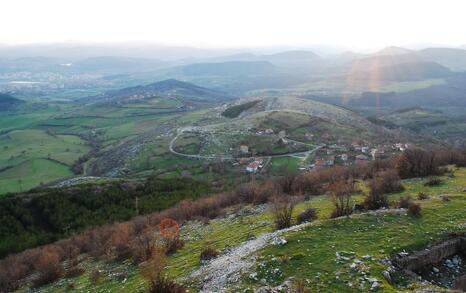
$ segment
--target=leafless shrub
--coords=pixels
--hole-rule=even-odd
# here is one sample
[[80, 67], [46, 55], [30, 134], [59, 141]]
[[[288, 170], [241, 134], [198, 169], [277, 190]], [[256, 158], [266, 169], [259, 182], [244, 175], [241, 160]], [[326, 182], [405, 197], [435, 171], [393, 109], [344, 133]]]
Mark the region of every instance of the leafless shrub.
[[421, 208], [420, 204], [414, 203], [412, 201], [408, 207], [408, 214], [412, 216], [419, 217], [421, 214]]
[[352, 195], [355, 191], [355, 187], [352, 180], [346, 180], [342, 179], [342, 180], [337, 181], [330, 185], [328, 189], [329, 189], [331, 198], [334, 204], [335, 208], [331, 215], [331, 218], [334, 218], [342, 216], [349, 216], [352, 212], [351, 203], [352, 199]]
[[292, 293], [311, 293], [311, 291], [308, 287], [307, 289], [306, 282], [302, 279], [297, 279], [294, 283], [292, 287]]
[[95, 284], [96, 286], [101, 279], [102, 279], [103, 275], [99, 270], [95, 269], [90, 273], [89, 280], [90, 278], [90, 283], [95, 286]]
[[419, 192], [417, 196], [418, 200], [425, 200], [429, 198], [428, 194], [427, 194], [423, 192]]
[[374, 210], [379, 209], [384, 207], [388, 207], [388, 201], [386, 193], [397, 192], [404, 190], [404, 188], [401, 184], [400, 179], [396, 171], [392, 169], [382, 172], [378, 173], [369, 183], [370, 191], [363, 204], [368, 209]]
[[202, 249], [200, 256], [201, 261], [204, 261], [209, 260], [215, 258], [219, 255], [219, 252], [217, 250], [210, 246], [207, 246]]
[[300, 224], [305, 222], [309, 222], [314, 220], [317, 219], [317, 210], [314, 208], [309, 208], [304, 211], [300, 213], [297, 217], [297, 223]]
[[442, 180], [440, 178], [436, 177], [433, 177], [429, 178], [427, 182], [424, 183], [424, 186], [428, 186], [432, 187], [433, 186], [437, 186], [441, 184], [442, 182]]
[[275, 196], [271, 199], [272, 207], [272, 212], [276, 229], [279, 230], [290, 227], [291, 225], [292, 213], [294, 206], [294, 201], [288, 196], [282, 195], [280, 196]]
[[437, 175], [441, 173], [439, 167], [443, 163], [439, 158], [439, 153], [432, 151], [428, 151], [421, 149], [407, 149], [399, 158], [397, 164], [397, 169], [399, 174], [402, 178], [423, 177], [431, 175]]
[[145, 262], [152, 256], [155, 243], [155, 239], [154, 234], [147, 230], [134, 238], [130, 244], [132, 255], [134, 262], [139, 263]]
[[177, 284], [167, 275], [165, 271], [167, 260], [165, 248], [163, 245], [158, 244], [154, 248], [153, 254], [150, 260], [145, 263], [141, 266], [141, 272], [144, 278], [148, 281], [150, 293], [185, 293], [186, 291], [183, 287]]
[[84, 274], [85, 270], [82, 268], [78, 266], [73, 266], [69, 268], [65, 271], [64, 277], [65, 276], [67, 278], [74, 278], [79, 276], [83, 274]]
[[40, 273], [36, 280], [34, 280], [34, 287], [39, 287], [53, 282], [59, 278], [63, 275], [63, 270], [60, 264], [60, 256], [57, 250], [53, 247], [50, 246], [43, 249], [41, 254], [34, 266], [34, 268]]
[[398, 202], [397, 206], [399, 207], [397, 208], [401, 208], [408, 209], [410, 205], [412, 202], [412, 200], [410, 196], [406, 196], [408, 197], [401, 197]]

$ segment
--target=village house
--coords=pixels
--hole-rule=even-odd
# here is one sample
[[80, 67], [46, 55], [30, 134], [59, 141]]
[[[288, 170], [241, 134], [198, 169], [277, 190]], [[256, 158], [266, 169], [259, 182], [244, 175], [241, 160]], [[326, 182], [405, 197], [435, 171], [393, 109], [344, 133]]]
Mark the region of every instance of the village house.
[[314, 164], [313, 167], [313, 168], [317, 170], [327, 167], [333, 166], [335, 163], [335, 156], [327, 156], [329, 157], [318, 159], [316, 159]]
[[373, 148], [371, 151], [371, 155], [373, 160], [377, 159], [378, 158], [382, 158], [385, 154], [385, 149], [382, 147], [378, 147], [380, 148]]
[[250, 163], [252, 159], [250, 158], [241, 158], [239, 161], [240, 164], [243, 165]]
[[370, 158], [365, 155], [359, 154], [361, 155], [357, 155], [356, 157], [356, 161], [365, 161], [370, 160], [368, 159]]
[[314, 164], [313, 165], [313, 169], [318, 170], [319, 170], [326, 167], [326, 163], [324, 159], [316, 159]]
[[335, 156], [329, 156], [324, 160], [326, 161], [326, 165], [329, 166], [333, 166], [335, 163]]
[[259, 162], [255, 161], [251, 162], [246, 168], [246, 171], [250, 173], [256, 173], [258, 170], [260, 165]]
[[348, 155], [346, 154], [341, 154], [340, 156], [341, 160], [346, 162], [348, 159]]
[[240, 152], [244, 154], [248, 153], [249, 151], [249, 149], [247, 145], [241, 145], [240, 148]]

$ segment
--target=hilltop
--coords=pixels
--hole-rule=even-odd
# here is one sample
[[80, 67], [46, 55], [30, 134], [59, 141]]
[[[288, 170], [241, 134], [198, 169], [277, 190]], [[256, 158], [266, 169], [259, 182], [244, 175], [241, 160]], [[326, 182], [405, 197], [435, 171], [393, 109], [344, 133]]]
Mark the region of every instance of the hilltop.
[[206, 101], [217, 102], [229, 98], [228, 94], [223, 92], [195, 85], [195, 84], [174, 79], [169, 79], [145, 85], [142, 85], [109, 91], [103, 94], [98, 96], [81, 99], [79, 101], [106, 103], [127, 103], [136, 100], [143, 100], [148, 98], [159, 97], [179, 98], [187, 101], [208, 102]]

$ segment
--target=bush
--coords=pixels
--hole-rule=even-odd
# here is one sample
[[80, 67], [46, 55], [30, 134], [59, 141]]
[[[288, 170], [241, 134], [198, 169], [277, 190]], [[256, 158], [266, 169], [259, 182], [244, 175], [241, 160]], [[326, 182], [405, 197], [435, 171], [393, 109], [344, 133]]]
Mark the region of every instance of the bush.
[[309, 222], [313, 220], [317, 219], [317, 210], [314, 208], [308, 208], [297, 216], [297, 223], [300, 224], [305, 222]]
[[404, 188], [402, 184], [399, 176], [396, 170], [392, 169], [391, 170], [383, 171], [376, 174], [376, 175], [369, 183], [372, 192], [377, 193], [389, 193], [400, 192], [404, 190]]
[[291, 226], [292, 212], [294, 207], [294, 203], [289, 196], [282, 195], [280, 196], [276, 196], [272, 198], [272, 211], [276, 229], [279, 230], [290, 227]]
[[421, 208], [420, 204], [414, 203], [410, 203], [408, 209], [408, 213], [409, 215], [417, 217], [421, 215]]
[[156, 244], [152, 255], [151, 259], [144, 264], [141, 268], [142, 276], [148, 281], [149, 287], [149, 293], [185, 293], [186, 291], [183, 287], [175, 283], [165, 272], [167, 261], [166, 251], [164, 246], [160, 244]]
[[180, 239], [180, 236], [168, 239], [165, 239], [165, 243], [166, 251], [167, 255], [170, 255], [174, 253], [180, 249], [184, 246], [184, 241]]
[[63, 272], [62, 268], [60, 264], [60, 256], [56, 250], [52, 247], [48, 247], [44, 249], [43, 248], [42, 252], [34, 266], [39, 273], [39, 274], [36, 280], [34, 280], [34, 287], [39, 287], [51, 283], [55, 281], [62, 276]]
[[440, 156], [438, 152], [431, 151], [427, 151], [422, 149], [407, 149], [399, 158], [397, 164], [397, 168], [399, 175], [403, 178], [423, 177], [431, 175], [437, 175], [441, 173], [441, 171], [439, 168], [442, 163], [447, 163], [440, 159]]
[[65, 273], [65, 277], [68, 278], [74, 278], [79, 276], [83, 274], [84, 274], [85, 270], [82, 268], [77, 266], [73, 266], [73, 267], [68, 268]]
[[149, 293], [185, 293], [186, 289], [180, 285], [176, 284], [173, 280], [164, 275], [155, 275], [149, 282]]
[[329, 186], [330, 194], [333, 202], [335, 206], [335, 208], [330, 217], [333, 218], [350, 215], [352, 212], [351, 203], [352, 199], [352, 195], [355, 191], [354, 183], [350, 180], [340, 180], [335, 182]]
[[204, 247], [200, 255], [201, 262], [202, 261], [204, 261], [209, 260], [215, 258], [219, 255], [219, 252], [215, 249], [213, 247], [207, 246], [208, 247]]
[[433, 177], [429, 178], [427, 182], [424, 183], [424, 186], [437, 186], [441, 184], [442, 182], [440, 178], [436, 177]]
[[380, 172], [369, 182], [370, 191], [363, 204], [367, 209], [374, 210], [386, 207], [388, 207], [388, 201], [386, 193], [397, 192], [404, 190], [404, 188], [401, 184], [401, 182], [396, 170], [391, 169], [386, 171]]
[[310, 293], [311, 291], [310, 289], [306, 287], [306, 284], [304, 280], [303, 279], [299, 279], [295, 281], [292, 287], [292, 291], [290, 292], [297, 293]]
[[165, 250], [168, 255], [172, 254], [184, 246], [184, 242], [180, 239], [180, 229], [177, 221], [171, 218], [165, 218], [160, 222], [159, 227], [159, 231], [164, 241], [165, 245]]
[[91, 273], [89, 277], [90, 283], [95, 286], [100, 280], [102, 278], [102, 274], [99, 270], [95, 269], [94, 269]]
[[419, 201], [420, 200], [425, 200], [429, 198], [429, 197], [426, 193], [420, 192], [419, 192], [417, 197]]
[[408, 209], [410, 205], [412, 202], [412, 201], [410, 196], [406, 196], [408, 197], [401, 197], [399, 200], [398, 205], [397, 203], [398, 208], [401, 208]]
[[371, 191], [366, 197], [363, 203], [363, 205], [366, 209], [371, 210], [375, 210], [388, 207], [389, 203], [386, 195], [382, 193], [375, 193]]

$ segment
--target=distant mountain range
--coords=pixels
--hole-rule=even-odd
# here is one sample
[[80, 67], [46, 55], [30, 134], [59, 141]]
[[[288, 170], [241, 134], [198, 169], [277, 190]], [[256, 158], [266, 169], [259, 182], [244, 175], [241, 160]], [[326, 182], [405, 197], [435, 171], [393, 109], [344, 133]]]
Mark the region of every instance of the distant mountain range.
[[273, 73], [277, 71], [277, 67], [269, 62], [263, 61], [228, 61], [230, 62], [206, 63], [199, 63], [187, 65], [182, 68], [182, 73], [186, 75], [204, 75], [227, 76], [231, 76], [258, 75], [265, 75]]
[[318, 55], [310, 51], [300, 50], [298, 51], [285, 51], [273, 54], [260, 55], [256, 54], [248, 53], [243, 53], [232, 55], [220, 57], [211, 60], [217, 62], [240, 61], [257, 61], [268, 62], [272, 64], [277, 66], [292, 67], [298, 67], [306, 65], [309, 65], [309, 63], [318, 63], [323, 59]]
[[144, 71], [153, 69], [162, 65], [164, 62], [157, 60], [153, 59], [135, 58], [126, 57], [106, 56], [96, 57], [80, 60], [76, 62], [69, 65], [70, 69], [75, 71], [86, 72], [109, 72], [113, 73], [118, 72]]
[[383, 56], [390, 55], [390, 56], [397, 55], [409, 54], [415, 52], [412, 50], [400, 47], [392, 46], [381, 49], [371, 55], [379, 56]]

